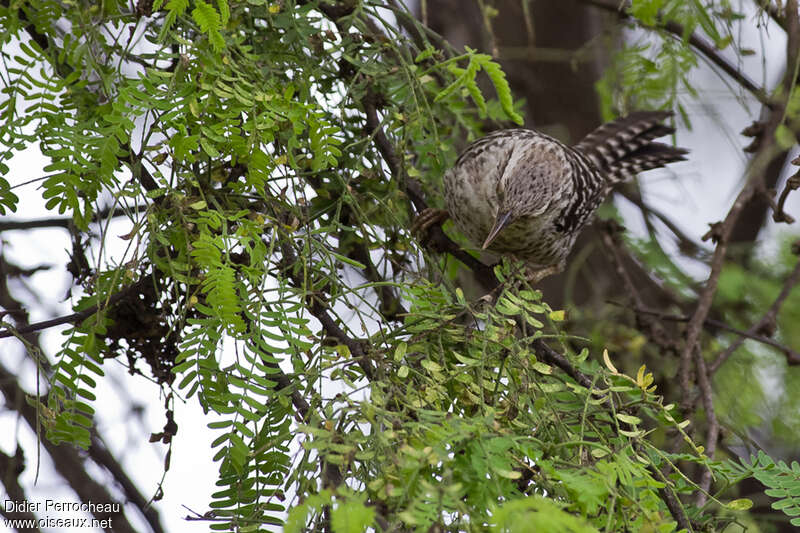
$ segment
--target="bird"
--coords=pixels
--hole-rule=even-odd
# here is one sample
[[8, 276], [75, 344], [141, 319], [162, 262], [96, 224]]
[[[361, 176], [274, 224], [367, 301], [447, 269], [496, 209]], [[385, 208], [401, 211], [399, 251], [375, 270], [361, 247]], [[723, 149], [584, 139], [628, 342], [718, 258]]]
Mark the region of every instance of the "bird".
[[[475, 245], [501, 255], [510, 255], [525, 262], [530, 272], [529, 280], [535, 282], [565, 269], [567, 257], [581, 231], [592, 218], [595, 211], [615, 186], [638, 173], [686, 159], [687, 150], [653, 140], [674, 133], [674, 128], [665, 122], [673, 116], [670, 111], [635, 111], [623, 118], [601, 125], [572, 147], [532, 129], [505, 129], [488, 134], [469, 145], [443, 177], [447, 213], [461, 232]], [[428, 215], [429, 221], [438, 217], [434, 213]]]

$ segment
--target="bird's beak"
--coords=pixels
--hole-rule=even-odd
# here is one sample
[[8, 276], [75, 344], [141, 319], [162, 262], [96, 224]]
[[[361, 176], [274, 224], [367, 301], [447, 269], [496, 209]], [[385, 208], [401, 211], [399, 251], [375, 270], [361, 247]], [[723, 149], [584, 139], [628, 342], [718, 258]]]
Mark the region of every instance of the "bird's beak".
[[494, 225], [489, 233], [482, 247], [483, 249], [487, 249], [492, 242], [502, 230], [510, 224], [513, 220], [512, 213], [509, 211], [500, 211], [497, 216]]

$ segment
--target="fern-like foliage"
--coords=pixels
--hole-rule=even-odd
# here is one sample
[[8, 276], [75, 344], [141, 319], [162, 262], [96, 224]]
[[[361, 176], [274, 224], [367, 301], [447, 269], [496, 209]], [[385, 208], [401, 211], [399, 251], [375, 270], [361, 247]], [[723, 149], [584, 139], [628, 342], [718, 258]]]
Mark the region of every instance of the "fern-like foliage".
[[[522, 116], [514, 110], [510, 88], [503, 72], [499, 65], [489, 55], [477, 53], [471, 49], [467, 48], [467, 54], [461, 57], [454, 58], [445, 63], [448, 69], [456, 78], [452, 83], [440, 91], [433, 100], [437, 102], [453, 94], [460, 89], [466, 90], [481, 112], [486, 113], [487, 109], [486, 102], [476, 82], [476, 77], [479, 71], [485, 70], [491, 81], [497, 93], [500, 104], [507, 117], [519, 125], [523, 123]], [[465, 59], [468, 61], [466, 68], [459, 67], [457, 63]], [[422, 55], [417, 57], [418, 61], [426, 56]]]
[[751, 455], [749, 461], [745, 458], [741, 458], [739, 463], [732, 461], [727, 462], [727, 465], [735, 476], [732, 481], [749, 477], [753, 477], [766, 487], [765, 494], [776, 500], [771, 504], [772, 508], [780, 511], [790, 518], [790, 524], [800, 527], [800, 463], [794, 461], [790, 464], [780, 461], [775, 462], [771, 457], [761, 450], [755, 455]]

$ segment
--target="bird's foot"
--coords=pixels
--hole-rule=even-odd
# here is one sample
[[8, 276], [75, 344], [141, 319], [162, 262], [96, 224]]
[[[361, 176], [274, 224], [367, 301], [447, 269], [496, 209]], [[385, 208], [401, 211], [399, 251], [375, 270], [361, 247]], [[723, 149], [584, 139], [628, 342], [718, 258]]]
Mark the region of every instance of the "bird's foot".
[[547, 267], [536, 269], [528, 268], [526, 279], [529, 284], [533, 285], [537, 284], [545, 278], [559, 273], [562, 271], [564, 266], [560, 264], [555, 264]]
[[427, 244], [427, 242], [430, 238], [430, 229], [436, 226], [441, 226], [450, 216], [447, 210], [430, 208], [426, 208], [415, 219], [410, 229], [411, 233], [417, 237], [423, 244]]

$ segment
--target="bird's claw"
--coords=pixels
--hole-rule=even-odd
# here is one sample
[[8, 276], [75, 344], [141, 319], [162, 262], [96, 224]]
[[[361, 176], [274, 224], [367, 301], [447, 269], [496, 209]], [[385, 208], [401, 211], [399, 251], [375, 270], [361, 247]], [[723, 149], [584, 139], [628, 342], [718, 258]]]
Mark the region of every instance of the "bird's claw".
[[429, 231], [432, 227], [443, 224], [450, 216], [446, 210], [431, 208], [425, 208], [415, 219], [410, 229], [411, 233], [417, 237], [421, 242], [425, 243], [429, 238]]
[[526, 279], [529, 284], [533, 285], [537, 284], [545, 278], [559, 273], [564, 269], [563, 265], [559, 264], [555, 264], [544, 268], [536, 269], [528, 268]]

